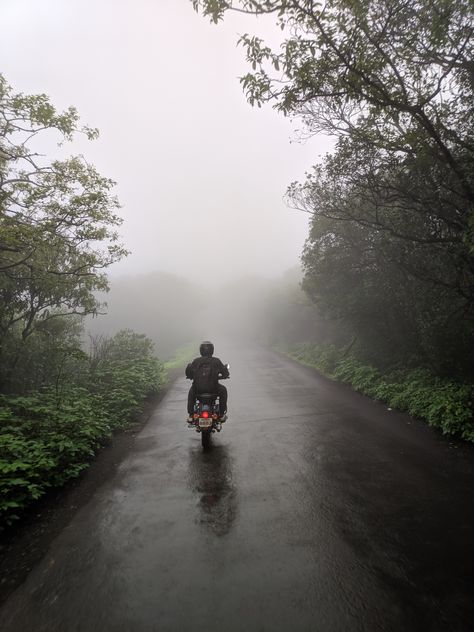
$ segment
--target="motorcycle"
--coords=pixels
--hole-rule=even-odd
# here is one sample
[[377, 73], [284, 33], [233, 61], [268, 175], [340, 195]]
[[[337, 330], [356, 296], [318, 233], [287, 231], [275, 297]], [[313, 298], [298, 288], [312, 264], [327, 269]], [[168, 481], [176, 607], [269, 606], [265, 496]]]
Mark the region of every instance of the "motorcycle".
[[[226, 414], [223, 418], [220, 413], [219, 402], [219, 396], [215, 393], [204, 393], [196, 395], [194, 405], [193, 420], [188, 422], [188, 427], [195, 429], [195, 431], [201, 434], [202, 445], [204, 448], [209, 446], [211, 439], [211, 434], [222, 431], [222, 425], [227, 418]], [[230, 367], [228, 363], [226, 366], [229, 371]], [[221, 376], [218, 379], [228, 379]]]

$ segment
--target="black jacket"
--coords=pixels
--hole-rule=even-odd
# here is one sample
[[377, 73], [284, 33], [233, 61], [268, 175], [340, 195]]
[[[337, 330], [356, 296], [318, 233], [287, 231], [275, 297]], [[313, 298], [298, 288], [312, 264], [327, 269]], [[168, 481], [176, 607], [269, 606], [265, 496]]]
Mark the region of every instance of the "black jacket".
[[212, 369], [212, 373], [215, 378], [215, 387], [217, 387], [218, 381], [218, 375], [224, 378], [228, 378], [230, 374], [226, 366], [222, 362], [219, 358], [215, 357], [201, 357], [203, 356], [196, 358], [189, 364], [187, 366], [185, 370], [185, 374], [188, 379], [192, 379], [194, 383], [195, 372], [200, 364], [204, 361], [210, 361]]

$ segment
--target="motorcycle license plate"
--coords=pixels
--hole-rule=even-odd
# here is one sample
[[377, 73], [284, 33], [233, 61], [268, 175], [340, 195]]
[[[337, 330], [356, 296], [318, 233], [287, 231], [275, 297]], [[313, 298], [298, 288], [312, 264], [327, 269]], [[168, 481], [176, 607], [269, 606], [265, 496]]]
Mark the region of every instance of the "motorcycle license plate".
[[207, 428], [212, 426], [212, 419], [208, 419], [200, 418], [199, 421], [199, 427], [202, 428]]

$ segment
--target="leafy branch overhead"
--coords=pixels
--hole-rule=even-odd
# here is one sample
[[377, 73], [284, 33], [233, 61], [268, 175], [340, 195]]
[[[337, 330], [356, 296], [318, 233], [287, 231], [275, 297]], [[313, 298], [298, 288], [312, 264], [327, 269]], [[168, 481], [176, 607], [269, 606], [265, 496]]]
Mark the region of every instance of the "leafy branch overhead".
[[273, 50], [260, 38], [246, 34], [240, 38], [253, 71], [241, 79], [248, 99], [258, 105], [268, 101], [285, 114], [301, 114], [312, 132], [322, 131], [338, 135], [368, 129], [372, 144], [411, 155], [423, 143], [435, 155], [443, 159], [455, 173], [466, 196], [473, 201], [473, 184], [455, 150], [462, 149], [471, 153], [474, 149], [472, 130], [466, 129], [474, 84], [473, 49], [473, 5], [467, 0], [456, 2], [434, 0], [403, 2], [395, 0], [332, 0], [322, 3], [311, 0], [242, 0], [234, 2], [219, 0], [193, 0], [193, 6], [216, 22], [222, 19], [226, 11], [237, 11], [254, 15], [275, 14], [284, 36], [280, 49]]

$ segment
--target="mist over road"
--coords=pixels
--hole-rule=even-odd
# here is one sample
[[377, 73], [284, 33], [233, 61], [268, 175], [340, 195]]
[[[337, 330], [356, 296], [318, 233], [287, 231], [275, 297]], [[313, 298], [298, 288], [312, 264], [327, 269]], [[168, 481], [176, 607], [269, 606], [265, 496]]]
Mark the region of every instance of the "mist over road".
[[474, 618], [473, 594], [474, 526], [474, 449], [449, 441], [423, 424], [394, 412], [267, 350], [217, 346], [216, 354], [231, 365], [229, 419], [221, 433], [213, 436], [213, 449], [203, 453], [198, 434], [185, 426], [187, 383], [183, 378], [173, 385], [138, 438], [134, 449], [112, 480], [102, 482], [91, 502], [82, 508], [54, 542], [46, 556], [0, 610], [2, 632], [13, 631], [210, 631], [353, 631], [468, 630]]

